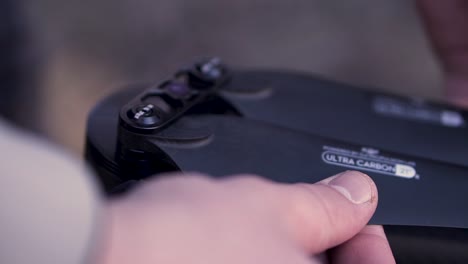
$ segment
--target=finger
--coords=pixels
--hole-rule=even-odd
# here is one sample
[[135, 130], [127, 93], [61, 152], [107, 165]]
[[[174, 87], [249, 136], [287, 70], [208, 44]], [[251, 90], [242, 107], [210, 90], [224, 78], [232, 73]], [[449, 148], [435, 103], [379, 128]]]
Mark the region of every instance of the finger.
[[446, 84], [445, 94], [448, 98], [456, 103], [468, 104], [468, 36], [467, 32], [468, 24], [468, 1], [462, 0], [448, 0], [444, 1], [436, 0], [418, 0], [417, 3], [435, 50], [441, 62], [445, 72]]
[[341, 245], [329, 251], [329, 258], [332, 263], [340, 264], [344, 263], [349, 264], [372, 264], [376, 263], [387, 264], [395, 263], [395, 261], [390, 246], [383, 230], [382, 226], [367, 226], [353, 238]]
[[327, 179], [315, 184], [299, 184], [287, 186], [283, 186], [282, 193], [279, 197], [284, 200], [282, 213], [289, 233], [296, 242], [309, 253], [318, 253], [342, 243], [357, 234], [366, 225], [376, 209], [377, 201], [377, 190], [375, 185], [371, 179], [366, 175], [359, 172], [352, 171], [348, 171]]

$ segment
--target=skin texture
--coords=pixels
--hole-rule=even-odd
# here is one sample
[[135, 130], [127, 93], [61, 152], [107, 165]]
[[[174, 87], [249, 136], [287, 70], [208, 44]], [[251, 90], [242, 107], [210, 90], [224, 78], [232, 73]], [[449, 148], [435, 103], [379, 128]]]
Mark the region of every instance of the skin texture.
[[[249, 263], [395, 263], [387, 240], [381, 226], [365, 226], [377, 207], [377, 190], [371, 179], [361, 173], [347, 172], [345, 177], [365, 177], [369, 184], [369, 195], [359, 200], [347, 190], [335, 185], [343, 175], [334, 176], [316, 184], [305, 184], [285, 185], [270, 182], [252, 175], [239, 175], [225, 180], [215, 180], [199, 175], [173, 175], [148, 183], [123, 199], [111, 201], [108, 207], [108, 232], [96, 257], [96, 263], [224, 263], [228, 264]], [[415, 0], [437, 57], [445, 74], [445, 95], [447, 100], [459, 106], [468, 108], [468, 0]]]
[[433, 46], [434, 51], [440, 62], [445, 75], [445, 96], [449, 101], [462, 107], [468, 108], [468, 1], [464, 0], [417, 0], [417, 4]]
[[395, 263], [388, 243], [380, 226], [365, 226], [375, 210], [378, 200], [377, 188], [368, 176], [358, 172], [346, 172], [314, 184], [295, 184], [291, 185], [275, 183], [252, 175], [238, 175], [220, 180], [196, 174], [183, 175], [170, 175], [148, 182], [126, 197], [109, 203], [108, 235], [101, 248], [96, 263], [152, 263], [196, 264], [217, 263], [235, 264], [244, 263], [289, 263], [293, 264], [312, 263]]

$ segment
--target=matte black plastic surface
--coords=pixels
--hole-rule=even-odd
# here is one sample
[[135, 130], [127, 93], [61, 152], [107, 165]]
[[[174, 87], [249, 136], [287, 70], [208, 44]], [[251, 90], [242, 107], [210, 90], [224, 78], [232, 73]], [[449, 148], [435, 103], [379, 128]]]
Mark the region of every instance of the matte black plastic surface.
[[[465, 189], [468, 185], [468, 144], [466, 123], [467, 113], [448, 106], [432, 104], [418, 100], [374, 93], [304, 75], [279, 72], [247, 72], [234, 75], [231, 84], [223, 89], [222, 96], [236, 109], [229, 114], [216, 111], [212, 113], [196, 110], [178, 120], [166, 129], [153, 135], [140, 135], [119, 127], [119, 110], [147, 86], [142, 83], [106, 98], [91, 113], [88, 121], [87, 142], [87, 158], [97, 170], [105, 186], [109, 190], [121, 184], [119, 190], [128, 185], [134, 185], [137, 181], [125, 182], [132, 177], [119, 161], [119, 148], [128, 144], [141, 150], [156, 151], [149, 163], [153, 165], [141, 172], [143, 176], [168, 170], [199, 171], [218, 176], [240, 173], [255, 173], [279, 182], [315, 182], [346, 169], [362, 169], [375, 180], [379, 190], [379, 208], [370, 223], [386, 225], [387, 233], [398, 260], [405, 262], [440, 262], [426, 252], [424, 248], [431, 248], [436, 255], [453, 263], [468, 259], [468, 251], [458, 250], [468, 246], [468, 193]], [[414, 118], [381, 114], [375, 108], [375, 99], [396, 100], [396, 109], [406, 108], [415, 113]], [[363, 166], [356, 168], [359, 159], [402, 166], [404, 170], [400, 174]], [[455, 123], [445, 123], [437, 116], [446, 112], [456, 114]], [[342, 158], [347, 155], [355, 159], [352, 164]]]
[[226, 97], [246, 116], [250, 119], [276, 124], [292, 129], [296, 129], [327, 137], [358, 144], [376, 147], [395, 152], [468, 166], [468, 129], [466, 125], [458, 127], [450, 127], [439, 124], [382, 115], [378, 114], [373, 108], [373, 99], [380, 97], [396, 99], [409, 104], [414, 104], [417, 109], [422, 110], [434, 107], [440, 109], [453, 110], [461, 114], [467, 121], [468, 113], [449, 106], [435, 105], [418, 99], [406, 98], [376, 93], [322, 79], [310, 75], [287, 72], [252, 71], [240, 73], [234, 77], [230, 89], [235, 91], [237, 87], [250, 87], [254, 84], [269, 91], [267, 96], [257, 98], [253, 95], [249, 98], [245, 96], [239, 96], [240, 93], [225, 93]]

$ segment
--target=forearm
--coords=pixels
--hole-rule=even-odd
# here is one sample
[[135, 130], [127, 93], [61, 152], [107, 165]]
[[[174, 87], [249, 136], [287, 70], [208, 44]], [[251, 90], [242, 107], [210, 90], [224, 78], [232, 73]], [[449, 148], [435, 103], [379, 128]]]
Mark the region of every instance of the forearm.
[[2, 152], [0, 162], [0, 172], [3, 188], [0, 194], [0, 209], [2, 213], [0, 221], [0, 263], [71, 263], [84, 263], [91, 253], [96, 234], [99, 227], [99, 218], [100, 198], [87, 169], [77, 161], [56, 149], [16, 130], [5, 127], [0, 121], [0, 148]]

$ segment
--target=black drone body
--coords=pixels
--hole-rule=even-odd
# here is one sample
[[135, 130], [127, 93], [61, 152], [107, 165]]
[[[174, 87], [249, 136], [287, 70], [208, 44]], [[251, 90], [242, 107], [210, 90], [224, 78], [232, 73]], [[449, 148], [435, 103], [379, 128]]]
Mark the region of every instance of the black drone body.
[[[110, 194], [144, 182], [146, 178], [168, 171], [198, 171], [218, 177], [241, 173], [254, 173], [278, 182], [316, 182], [344, 170], [360, 170], [372, 177], [379, 190], [379, 206], [370, 223], [385, 225], [395, 251], [402, 256], [409, 256], [421, 260], [432, 254], [438, 256], [447, 254], [458, 259], [468, 257], [468, 253], [457, 251], [442, 242], [425, 246], [424, 256], [412, 244], [424, 241], [446, 241], [455, 237], [459, 245], [468, 245], [468, 191], [468, 134], [467, 123], [468, 113], [453, 107], [417, 99], [377, 93], [322, 79], [312, 75], [275, 71], [231, 71], [217, 59], [209, 59], [179, 71], [168, 80], [155, 84], [135, 84], [103, 100], [89, 115], [87, 135], [87, 158], [94, 167], [105, 188]], [[433, 246], [436, 253], [425, 250]]]

